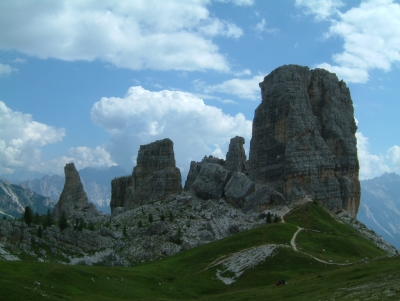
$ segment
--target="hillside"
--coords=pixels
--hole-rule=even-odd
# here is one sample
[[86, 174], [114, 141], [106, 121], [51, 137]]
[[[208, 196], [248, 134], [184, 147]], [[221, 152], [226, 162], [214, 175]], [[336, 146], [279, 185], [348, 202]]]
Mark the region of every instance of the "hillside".
[[[400, 296], [400, 260], [399, 256], [388, 258], [386, 252], [361, 236], [355, 228], [331, 215], [321, 206], [316, 203], [307, 203], [296, 208], [284, 217], [285, 222], [264, 225], [193, 249], [181, 252], [176, 255], [152, 262], [134, 266], [130, 268], [91, 266], [71, 266], [45, 262], [22, 261], [12, 262], [0, 261], [1, 274], [0, 279], [1, 285], [0, 300], [41, 300], [45, 297], [52, 300], [230, 300], [312, 300], [340, 300], [346, 297], [363, 300], [368, 296], [383, 300], [398, 300]], [[285, 279], [288, 284], [273, 288], [275, 281]], [[305, 228], [298, 233], [298, 227]]]
[[387, 241], [396, 247], [400, 249], [400, 176], [394, 173], [386, 173], [381, 176], [373, 179], [361, 181], [362, 192], [360, 208], [357, 217], [361, 222], [381, 236]]

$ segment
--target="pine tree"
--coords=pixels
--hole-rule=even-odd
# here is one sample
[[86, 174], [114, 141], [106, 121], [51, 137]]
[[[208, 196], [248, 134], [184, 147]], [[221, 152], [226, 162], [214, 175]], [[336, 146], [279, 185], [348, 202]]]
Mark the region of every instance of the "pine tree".
[[36, 212], [34, 216], [34, 224], [38, 224], [36, 225], [40, 224], [40, 216], [38, 212]]
[[46, 216], [45, 225], [46, 227], [50, 227], [54, 224], [53, 217], [51, 213], [51, 212], [50, 208], [48, 208]]
[[59, 222], [59, 226], [62, 231], [66, 228], [68, 227], [68, 223], [64, 210], [61, 214]]
[[165, 216], [163, 213], [160, 217], [161, 222], [162, 221], [165, 221]]
[[277, 214], [275, 214], [274, 221], [274, 223], [278, 223], [279, 222], [279, 218], [278, 218]]
[[266, 218], [266, 223], [270, 224], [272, 221], [271, 222], [272, 217], [271, 219], [271, 214], [272, 213], [268, 212]]
[[123, 228], [123, 233], [124, 237], [127, 237], [127, 228], [125, 224]]
[[143, 224], [141, 220], [139, 220], [138, 224], [138, 228], [142, 228], [143, 226]]
[[6, 216], [4, 214], [3, 216], [3, 220], [7, 220]]
[[169, 221], [172, 222], [173, 222], [174, 218], [174, 216], [172, 212], [169, 212]]
[[153, 221], [153, 215], [150, 213], [148, 217], [149, 224], [150, 223], [154, 222]]
[[29, 227], [32, 222], [33, 218], [33, 214], [31, 209], [28, 205], [27, 207], [26, 205], [23, 218], [25, 222]]
[[37, 236], [40, 238], [42, 238], [42, 228], [39, 224], [38, 233], [37, 231]]

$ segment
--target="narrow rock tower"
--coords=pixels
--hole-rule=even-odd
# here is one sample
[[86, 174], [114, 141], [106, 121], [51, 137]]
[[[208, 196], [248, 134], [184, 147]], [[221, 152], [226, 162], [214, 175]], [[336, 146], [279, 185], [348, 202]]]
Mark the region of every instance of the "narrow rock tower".
[[262, 101], [255, 112], [249, 158], [249, 176], [254, 182], [272, 187], [276, 191], [283, 194], [287, 202], [291, 202], [305, 195], [309, 195], [313, 199], [321, 202], [330, 209], [342, 208], [348, 211], [352, 216], [356, 216], [360, 202], [359, 164], [357, 156], [357, 144], [355, 134], [357, 128], [354, 119], [354, 109], [349, 90], [343, 81], [339, 81], [336, 75], [323, 69], [317, 69], [311, 70], [307, 67], [295, 65], [286, 65], [276, 69], [269, 74], [260, 85], [262, 97]]

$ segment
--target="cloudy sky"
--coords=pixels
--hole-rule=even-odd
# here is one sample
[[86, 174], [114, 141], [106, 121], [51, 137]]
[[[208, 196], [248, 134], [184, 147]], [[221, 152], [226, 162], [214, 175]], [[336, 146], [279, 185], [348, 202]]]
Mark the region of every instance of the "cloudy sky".
[[337, 0], [296, 0], [274, 1], [252, 0], [143, 0], [127, 1], [105, 0], [100, 1], [2, 0], [0, 4], [0, 175], [22, 170], [61, 173], [66, 162], [74, 161], [78, 169], [90, 166], [102, 168], [118, 164], [130, 172], [134, 165], [139, 146], [168, 137], [173, 139], [177, 164], [186, 178], [190, 160], [200, 160], [206, 155], [225, 156], [230, 138], [239, 135], [245, 137], [248, 150], [254, 111], [261, 101], [258, 83], [271, 71], [284, 64], [306, 65], [312, 68], [321, 67], [334, 72], [350, 86], [358, 127], [358, 152], [361, 166], [360, 177], [364, 179], [375, 177], [387, 171], [400, 172], [400, 2], [396, 0], [343, 1]]

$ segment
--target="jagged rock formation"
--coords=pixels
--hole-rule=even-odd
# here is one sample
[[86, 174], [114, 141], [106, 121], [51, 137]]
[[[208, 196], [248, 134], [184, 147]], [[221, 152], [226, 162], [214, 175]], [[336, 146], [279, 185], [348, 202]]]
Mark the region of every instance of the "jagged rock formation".
[[236, 136], [230, 140], [229, 149], [226, 155], [226, 157], [225, 168], [230, 171], [235, 172], [242, 172], [246, 171], [246, 156], [245, 151], [243, 146], [246, 140], [242, 137]]
[[146, 145], [141, 145], [137, 157], [137, 165], [135, 166], [130, 180], [126, 177], [113, 180], [112, 189], [116, 194], [113, 193], [110, 205], [112, 213], [114, 208], [122, 206], [127, 209], [131, 209], [153, 201], [162, 199], [171, 194], [180, 192], [182, 191], [181, 176], [180, 170], [176, 166], [173, 147], [173, 142], [169, 139], [162, 139]]
[[235, 172], [231, 177], [225, 187], [224, 190], [227, 201], [239, 208], [243, 208], [244, 206], [243, 202], [247, 196], [255, 191], [255, 185], [244, 173], [240, 172]]
[[64, 166], [65, 178], [65, 182], [64, 187], [59, 200], [55, 206], [54, 205], [53, 216], [58, 219], [64, 211], [67, 219], [76, 218], [89, 218], [97, 216], [99, 214], [96, 209], [94, 204], [90, 203], [84, 190], [80, 178], [79, 174], [76, 169], [74, 163], [69, 163]]
[[322, 69], [311, 70], [307, 67], [292, 65], [286, 65], [276, 69], [268, 75], [260, 85], [262, 97], [262, 102], [255, 112], [249, 159], [249, 177], [257, 183], [269, 186], [272, 190], [282, 194], [288, 203], [306, 194], [316, 200], [320, 201], [329, 208], [345, 208], [351, 215], [356, 216], [360, 201], [360, 184], [358, 178], [359, 167], [355, 134], [357, 128], [355, 123], [353, 106], [349, 90], [344, 82], [337, 79], [336, 75]]
[[210, 155], [209, 157], [205, 156], [200, 162], [192, 161], [191, 160], [189, 172], [187, 178], [185, 182], [184, 189], [185, 191], [189, 191], [192, 187], [192, 186], [200, 172], [201, 169], [203, 165], [207, 163], [218, 164], [222, 166], [225, 166], [225, 160], [214, 157]]

